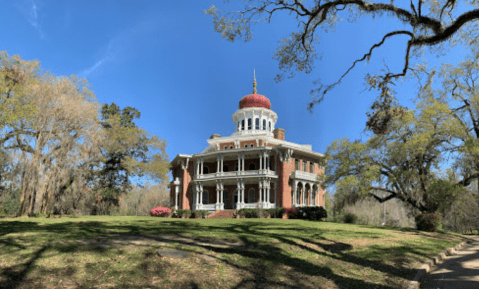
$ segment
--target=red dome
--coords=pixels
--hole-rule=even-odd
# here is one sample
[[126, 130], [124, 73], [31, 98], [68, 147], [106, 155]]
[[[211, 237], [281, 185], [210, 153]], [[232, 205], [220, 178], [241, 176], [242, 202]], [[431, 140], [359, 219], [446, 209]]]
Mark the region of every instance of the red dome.
[[271, 109], [271, 104], [269, 100], [269, 99], [262, 95], [256, 94], [252, 94], [246, 96], [241, 99], [239, 103], [239, 107], [240, 109], [250, 107], [261, 107], [269, 109]]

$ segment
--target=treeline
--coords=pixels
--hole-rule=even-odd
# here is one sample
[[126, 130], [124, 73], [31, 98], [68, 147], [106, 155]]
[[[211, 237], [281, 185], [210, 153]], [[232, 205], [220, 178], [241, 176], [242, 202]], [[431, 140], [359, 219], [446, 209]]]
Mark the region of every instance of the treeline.
[[[120, 109], [115, 103], [100, 105], [96, 100], [86, 81], [73, 75], [69, 77], [58, 77], [42, 70], [38, 61], [26, 61], [17, 56], [9, 56], [5, 51], [0, 53], [0, 213], [17, 215], [41, 213], [46, 214], [94, 214], [103, 215], [119, 211], [122, 205], [121, 201], [128, 199], [129, 194], [136, 194], [131, 184], [131, 177], [145, 178], [161, 183], [167, 179], [168, 167], [168, 157], [165, 151], [166, 141], [159, 138], [136, 126], [133, 120], [140, 118], [140, 111], [131, 107]], [[149, 187], [143, 191], [151, 198], [154, 190], [160, 200], [165, 193], [165, 188], [159, 185], [153, 189]]]
[[[403, 206], [407, 211], [396, 210], [397, 221], [393, 224], [410, 225], [409, 219], [420, 214], [436, 214], [442, 216], [445, 228], [460, 232], [464, 232], [479, 228], [479, 189], [477, 181], [479, 177], [479, 94], [476, 85], [479, 74], [479, 51], [473, 51], [466, 61], [455, 66], [446, 64], [436, 71], [428, 69], [424, 66], [416, 67], [414, 73], [418, 78], [420, 85], [415, 102], [417, 108], [409, 109], [401, 106], [395, 101], [388, 102], [388, 108], [382, 117], [390, 119], [389, 125], [380, 133], [371, 132], [368, 139], [351, 141], [346, 138], [335, 141], [326, 150], [324, 185], [335, 186], [334, 211], [338, 216], [353, 213], [358, 215], [358, 220], [364, 223], [378, 224], [379, 211], [384, 201], [391, 207]], [[372, 199], [378, 204], [373, 206]]]

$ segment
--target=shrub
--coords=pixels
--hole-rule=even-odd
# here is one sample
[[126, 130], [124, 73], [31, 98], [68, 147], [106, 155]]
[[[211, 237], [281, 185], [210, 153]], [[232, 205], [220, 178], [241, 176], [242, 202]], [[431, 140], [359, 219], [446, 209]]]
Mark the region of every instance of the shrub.
[[344, 215], [344, 220], [343, 218], [344, 223], [349, 223], [353, 224], [356, 223], [357, 219], [357, 216], [356, 215], [352, 213], [347, 213], [349, 214]]
[[210, 214], [209, 211], [205, 210], [197, 210], [191, 215], [195, 218], [201, 218], [205, 216]]
[[191, 210], [182, 209], [178, 209], [177, 211], [176, 209], [176, 216], [179, 218], [187, 218], [191, 216]]
[[418, 215], [415, 217], [416, 225], [417, 229], [421, 231], [431, 232], [435, 232], [442, 229], [442, 216], [439, 214], [434, 214], [430, 213], [432, 214], [422, 214]]
[[286, 214], [289, 219], [293, 219], [297, 217], [298, 212], [297, 208], [293, 207], [287, 207], [285, 208], [284, 209]]
[[276, 208], [266, 209], [265, 211], [267, 215], [268, 215], [272, 218], [282, 218], [282, 216], [284, 212], [284, 208], [282, 207], [278, 207]]
[[150, 210], [150, 214], [151, 216], [162, 217], [166, 217], [170, 215], [171, 213], [171, 209], [164, 207], [159, 206]]
[[321, 207], [305, 207], [300, 209], [300, 212], [297, 217], [300, 219], [319, 220], [326, 218], [327, 218], [327, 213], [323, 206], [319, 206]]
[[246, 208], [245, 208], [238, 210], [237, 213], [240, 216], [247, 218], [257, 218], [259, 217], [259, 213], [258, 209]]

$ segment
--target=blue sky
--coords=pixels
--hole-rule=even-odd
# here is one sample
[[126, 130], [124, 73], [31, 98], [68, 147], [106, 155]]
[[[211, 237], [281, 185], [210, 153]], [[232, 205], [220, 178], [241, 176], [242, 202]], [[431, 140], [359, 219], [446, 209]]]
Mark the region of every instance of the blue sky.
[[[311, 74], [298, 73], [294, 78], [275, 83], [274, 78], [279, 71], [277, 61], [272, 58], [278, 42], [297, 27], [296, 21], [285, 13], [272, 18], [271, 24], [262, 23], [254, 26], [252, 42], [228, 42], [215, 33], [211, 18], [202, 12], [212, 5], [231, 10], [222, 0], [129, 1], [117, 0], [76, 1], [4, 0], [0, 12], [0, 25], [3, 29], [0, 50], [5, 50], [11, 55], [17, 54], [28, 60], [40, 60], [43, 69], [59, 76], [75, 74], [89, 81], [98, 101], [102, 103], [114, 102], [122, 108], [130, 105], [142, 113], [137, 125], [167, 141], [167, 152], [171, 160], [178, 154], [192, 154], [201, 152], [207, 145], [206, 141], [214, 132], [226, 137], [235, 131], [231, 116], [238, 108], [239, 99], [252, 92], [253, 70], [255, 68], [259, 93], [269, 98], [278, 117], [277, 127], [286, 129], [286, 140], [301, 144], [311, 144], [314, 151], [324, 153], [327, 146], [336, 139], [346, 137], [351, 139], [364, 138], [365, 114], [377, 95], [373, 92], [364, 92], [364, 75], [383, 69], [385, 62], [392, 71], [402, 70], [404, 50], [407, 38], [398, 37], [389, 41], [374, 53], [370, 63], [359, 63], [335, 90], [310, 114], [306, 109], [311, 97], [309, 93], [315, 79], [320, 78], [327, 83], [335, 82], [355, 60], [359, 58], [386, 33], [404, 27], [400, 22], [391, 22], [386, 18], [365, 18], [355, 23], [341, 22], [334, 33], [320, 34], [321, 42], [318, 52], [322, 57]], [[396, 87], [400, 104], [413, 108], [412, 100], [416, 91], [414, 81], [407, 80]], [[430, 64], [462, 61], [463, 52], [457, 50], [447, 56], [437, 58], [425, 55]]]

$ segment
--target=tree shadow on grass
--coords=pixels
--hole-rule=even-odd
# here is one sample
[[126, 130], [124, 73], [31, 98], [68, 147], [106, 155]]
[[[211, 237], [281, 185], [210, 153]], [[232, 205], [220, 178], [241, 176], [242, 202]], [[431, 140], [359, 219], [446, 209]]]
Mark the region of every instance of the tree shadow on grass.
[[[416, 270], [404, 268], [400, 266], [388, 264], [371, 256], [390, 256], [389, 248], [378, 246], [370, 248], [370, 256], [359, 257], [351, 252], [351, 245], [322, 237], [324, 231], [316, 228], [311, 235], [311, 228], [302, 228], [298, 223], [282, 227], [277, 223], [265, 223], [240, 220], [216, 223], [203, 220], [166, 220], [159, 222], [132, 221], [122, 225], [112, 222], [74, 222], [64, 221], [39, 225], [36, 221], [0, 221], [0, 228], [5, 228], [0, 237], [10, 233], [38, 232], [58, 237], [58, 241], [70, 241], [88, 238], [95, 238], [113, 233], [135, 235], [148, 238], [146, 234], [155, 235], [165, 234], [182, 236], [174, 242], [187, 246], [185, 250], [196, 251], [195, 247], [205, 249], [208, 253], [202, 253], [217, 259], [220, 264], [225, 264], [242, 273], [242, 279], [231, 288], [274, 287], [309, 288], [320, 288], [315, 282], [330, 282], [341, 288], [394, 288], [393, 286], [379, 285], [361, 278], [346, 277], [333, 266], [327, 265], [328, 259], [369, 268], [383, 273], [386, 278], [414, 276]], [[14, 270], [16, 277], [10, 281], [13, 288], [17, 288], [24, 280], [34, 262], [48, 249], [52, 248], [61, 253], [93, 252], [103, 254], [111, 250], [106, 246], [80, 246], [76, 244], [53, 244], [38, 250], [31, 259]], [[135, 274], [139, 272], [150, 272], [151, 266], [160, 266], [149, 259], [157, 257], [150, 253], [134, 268], [130, 268], [114, 273], [121, 275]], [[243, 245], [239, 247], [226, 247], [216, 246], [208, 232], [217, 232], [218, 235], [235, 236]], [[11, 239], [0, 239], [0, 245], [23, 250], [22, 246]], [[382, 234], [367, 232], [354, 232], [354, 235], [370, 238], [375, 238]], [[152, 269], [152, 272], [169, 272], [175, 268], [160, 267]], [[403, 250], [410, 250], [413, 255], [420, 255], [425, 253], [407, 246]], [[292, 253], [293, 248], [301, 254], [306, 253], [311, 255], [309, 260]], [[198, 285], [194, 281], [186, 280], [181, 284], [192, 288]], [[236, 255], [242, 256], [246, 263], [240, 264], [231, 258]], [[91, 266], [86, 269], [91, 274], [96, 276], [97, 267]], [[119, 288], [128, 288], [133, 284], [126, 282], [118, 284]], [[338, 234], [353, 234], [345, 230], [337, 230]], [[155, 241], [162, 241], [161, 237], [148, 236]], [[152, 285], [151, 288], [161, 288], [161, 285]], [[289, 249], [283, 249], [285, 244]], [[201, 243], [209, 242], [210, 245]], [[326, 264], [320, 260], [326, 260]], [[89, 283], [85, 283], [86, 288]]]

